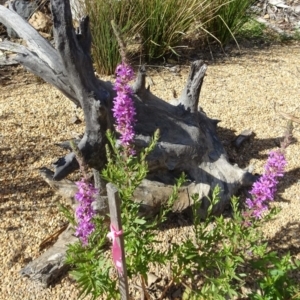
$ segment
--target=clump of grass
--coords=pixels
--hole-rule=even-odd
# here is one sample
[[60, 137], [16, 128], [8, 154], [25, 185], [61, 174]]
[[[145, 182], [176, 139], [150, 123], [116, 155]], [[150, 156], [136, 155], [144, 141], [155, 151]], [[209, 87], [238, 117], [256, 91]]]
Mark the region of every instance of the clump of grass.
[[[136, 54], [142, 55], [145, 61], [164, 56], [169, 53], [173, 53], [177, 54], [177, 50], [186, 34], [192, 32], [197, 26], [194, 24], [201, 24], [200, 27], [206, 33], [214, 37], [222, 44], [227, 43], [236, 32], [248, 18], [246, 12], [254, 0], [229, 0], [225, 1], [221, 0], [157, 0], [112, 0], [108, 1], [102, 0], [81, 0], [84, 1], [86, 12], [90, 17], [93, 42], [93, 56], [96, 66], [97, 72], [104, 74], [112, 74], [121, 59], [118, 49], [118, 44], [113, 32], [111, 25], [111, 20], [114, 20], [120, 30], [125, 41], [129, 44], [129, 48], [134, 50]], [[131, 47], [134, 42], [134, 35], [139, 37], [140, 47]]]
[[292, 33], [287, 34], [278, 32], [272, 28], [271, 28], [260, 22], [252, 18], [248, 18], [250, 19], [238, 30], [236, 35], [238, 39], [243, 39], [250, 40], [261, 43], [282, 43], [291, 41], [296, 40], [300, 40], [300, 31], [296, 30]]
[[211, 15], [208, 14], [203, 26], [204, 30], [212, 36], [223, 45], [229, 42], [243, 25], [249, 20], [249, 15], [247, 12], [250, 7], [256, 0], [226, 0], [228, 1], [220, 0], [210, 0], [214, 8]]
[[93, 44], [92, 51], [94, 61], [98, 73], [105, 74], [113, 74], [117, 65], [121, 60], [118, 43], [114, 35], [110, 20], [114, 20], [121, 32], [124, 38], [134, 34], [135, 31], [139, 22], [136, 22], [134, 18], [136, 14], [136, 7], [131, 3], [134, 1], [120, 1], [114, 0], [110, 1], [98, 0], [85, 0], [86, 13], [90, 16], [90, 21]]
[[143, 41], [143, 52], [147, 59], [157, 58], [171, 52], [176, 53], [176, 49], [185, 35], [193, 25], [197, 19], [203, 18], [208, 12], [211, 7], [210, 1], [206, 0], [198, 1], [200, 0], [167, 0], [163, 1], [159, 0], [149, 0], [145, 1], [141, 0], [136, 2], [136, 4], [139, 8], [139, 18], [144, 20], [141, 30], [141, 34]]
[[294, 34], [294, 39], [298, 41], [300, 41], [300, 29], [297, 29]]
[[134, 36], [139, 36], [142, 48], [141, 52], [146, 61], [163, 56], [170, 52], [175, 52], [182, 38], [194, 23], [196, 19], [202, 18], [211, 7], [210, 0], [167, 0], [163, 1], [159, 0], [131, 0], [123, 1], [85, 0], [86, 13], [90, 16], [93, 42], [93, 57], [98, 72], [104, 74], [110, 74], [114, 72], [116, 66], [121, 59], [118, 50], [118, 44], [111, 27], [111, 20], [114, 20], [120, 30], [125, 41], [132, 41]]
[[238, 37], [248, 39], [259, 39], [264, 38], [266, 29], [266, 25], [263, 24], [259, 22], [254, 19], [249, 19], [237, 32]]

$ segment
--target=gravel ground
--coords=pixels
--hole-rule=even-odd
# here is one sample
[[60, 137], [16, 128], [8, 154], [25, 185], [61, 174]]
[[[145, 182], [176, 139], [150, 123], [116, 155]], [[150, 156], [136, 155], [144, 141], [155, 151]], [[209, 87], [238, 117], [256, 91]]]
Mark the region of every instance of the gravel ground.
[[[67, 274], [55, 285], [47, 289], [41, 289], [34, 283], [25, 278], [21, 278], [18, 272], [29, 262], [40, 255], [39, 246], [42, 241], [63, 226], [65, 220], [57, 209], [57, 201], [64, 201], [53, 192], [38, 174], [38, 169], [43, 166], [49, 166], [65, 152], [54, 144], [75, 137], [82, 133], [84, 124], [74, 124], [72, 119], [76, 116], [83, 121], [83, 115], [62, 95], [48, 84], [41, 83], [33, 76], [23, 72], [20, 68], [0, 69], [0, 124], [0, 210], [1, 214], [0, 237], [0, 299], [7, 300], [32, 299], [77, 299], [76, 285]], [[300, 91], [300, 44], [294, 43], [286, 46], [273, 46], [268, 48], [242, 50], [242, 54], [231, 56], [213, 63], [209, 61], [209, 66], [202, 89], [200, 103], [205, 112], [212, 118], [221, 119], [219, 134], [227, 148], [230, 159], [242, 167], [253, 165], [255, 173], [261, 173], [269, 151], [277, 147], [287, 121], [274, 111], [275, 103], [277, 110], [300, 117], [299, 99]], [[299, 150], [299, 125], [295, 123], [294, 135], [296, 140], [287, 150], [288, 167], [286, 175], [280, 185], [275, 205], [282, 208], [277, 218], [265, 226], [264, 232], [274, 250], [281, 251], [289, 251], [300, 259], [300, 230], [299, 226], [300, 200], [300, 163], [298, 158]], [[165, 99], [172, 99], [174, 94], [180, 95], [180, 88], [184, 86], [188, 72], [188, 65], [181, 66], [179, 73], [175, 73], [166, 68], [150, 68], [149, 73], [152, 92]], [[251, 129], [256, 135], [238, 151], [231, 147], [230, 141], [244, 129]], [[173, 237], [182, 237], [190, 231], [189, 226], [177, 226], [160, 233], [160, 238], [166, 242]]]

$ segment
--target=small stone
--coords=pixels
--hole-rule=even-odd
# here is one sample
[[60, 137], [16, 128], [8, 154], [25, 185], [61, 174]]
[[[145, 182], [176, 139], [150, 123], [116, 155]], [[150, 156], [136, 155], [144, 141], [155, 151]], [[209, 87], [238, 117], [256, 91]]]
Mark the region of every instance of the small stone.
[[298, 5], [294, 7], [294, 11], [296, 14], [300, 13], [300, 5]]
[[161, 278], [160, 278], [154, 274], [150, 272], [150, 273], [147, 274], [147, 280], [148, 278], [147, 282], [147, 286], [149, 287], [153, 284], [159, 281]]
[[265, 14], [267, 15], [264, 15], [264, 19], [270, 19], [270, 18], [269, 14]]
[[79, 116], [73, 116], [70, 120], [71, 123], [74, 124], [80, 124], [83, 122], [77, 117]]

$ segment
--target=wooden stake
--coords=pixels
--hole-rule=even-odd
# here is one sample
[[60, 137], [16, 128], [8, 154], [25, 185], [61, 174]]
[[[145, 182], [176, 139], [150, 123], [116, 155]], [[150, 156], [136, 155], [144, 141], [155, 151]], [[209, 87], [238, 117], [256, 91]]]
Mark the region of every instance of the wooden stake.
[[[108, 199], [111, 223], [114, 227], [116, 231], [118, 231], [122, 230], [121, 216], [120, 207], [120, 199], [117, 188], [116, 188], [113, 184], [109, 183], [106, 185], [108, 198]], [[119, 245], [121, 249], [122, 255], [122, 260], [123, 276], [118, 273], [119, 281], [119, 287], [121, 298], [123, 300], [129, 300], [129, 292], [127, 276], [127, 272], [125, 258], [124, 243], [124, 239], [122, 234], [121, 236], [117, 237], [116, 236], [116, 240]]]

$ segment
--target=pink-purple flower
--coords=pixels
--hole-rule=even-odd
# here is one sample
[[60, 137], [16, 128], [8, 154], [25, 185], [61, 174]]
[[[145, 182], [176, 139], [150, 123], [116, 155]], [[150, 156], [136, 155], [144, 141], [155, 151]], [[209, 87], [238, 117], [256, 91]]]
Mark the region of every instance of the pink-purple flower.
[[278, 178], [284, 176], [284, 170], [286, 165], [286, 161], [283, 150], [279, 149], [280, 150], [270, 152], [267, 162], [265, 166], [265, 171], [263, 175], [254, 183], [250, 192], [253, 198], [247, 198], [246, 203], [247, 207], [252, 211], [252, 215], [256, 218], [261, 218], [264, 211], [268, 209], [267, 203], [274, 200], [274, 197], [277, 190]]
[[89, 235], [94, 231], [95, 227], [91, 219], [95, 216], [95, 211], [92, 206], [92, 203], [95, 199], [95, 195], [99, 192], [93, 185], [89, 183], [84, 179], [80, 181], [76, 182], [77, 188], [78, 186], [78, 191], [75, 195], [75, 199], [79, 202], [79, 204], [76, 209], [75, 213], [77, 221], [77, 225], [75, 235], [79, 237], [83, 245], [87, 245]]
[[134, 79], [134, 72], [130, 65], [123, 62], [117, 66], [116, 71], [117, 76], [114, 88], [116, 91], [116, 96], [114, 99], [113, 115], [116, 121], [116, 130], [120, 133], [121, 137], [121, 144], [126, 147], [130, 145], [134, 137], [134, 133], [135, 117], [136, 113], [135, 108], [133, 102], [133, 89], [129, 86], [129, 82]]

